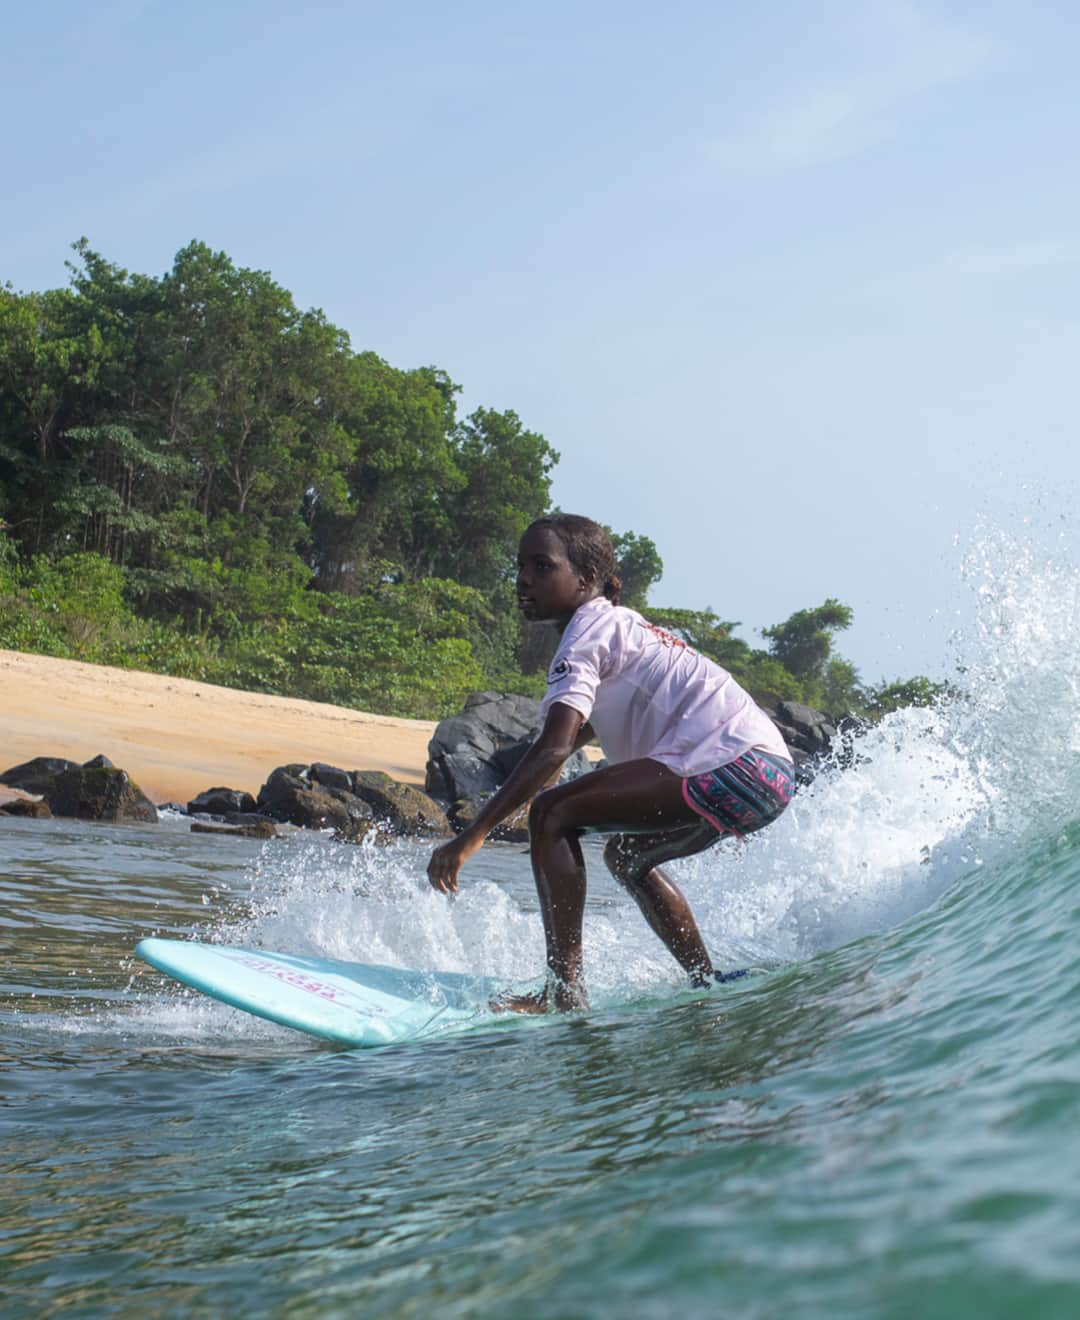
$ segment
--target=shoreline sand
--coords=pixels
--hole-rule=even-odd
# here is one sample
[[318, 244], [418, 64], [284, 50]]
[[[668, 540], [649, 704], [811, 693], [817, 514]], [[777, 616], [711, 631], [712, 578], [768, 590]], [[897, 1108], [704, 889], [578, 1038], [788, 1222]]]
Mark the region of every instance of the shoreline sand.
[[401, 781], [422, 785], [429, 741], [436, 722], [368, 714], [327, 704], [235, 690], [178, 678], [0, 649], [0, 772], [36, 756], [57, 756], [83, 762], [102, 752], [130, 775], [153, 801], [185, 801], [209, 787], [224, 786], [256, 793], [274, 767], [291, 762], [326, 762], [347, 769], [381, 770]]

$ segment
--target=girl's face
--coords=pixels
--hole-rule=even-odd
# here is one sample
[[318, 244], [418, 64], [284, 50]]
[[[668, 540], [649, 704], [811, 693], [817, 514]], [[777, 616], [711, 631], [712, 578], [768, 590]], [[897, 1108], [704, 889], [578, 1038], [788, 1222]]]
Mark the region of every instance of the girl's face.
[[598, 594], [595, 581], [586, 577], [569, 562], [563, 542], [551, 528], [541, 527], [527, 530], [520, 543], [518, 556], [517, 593], [518, 606], [525, 618], [531, 621], [554, 620], [564, 626], [580, 605]]

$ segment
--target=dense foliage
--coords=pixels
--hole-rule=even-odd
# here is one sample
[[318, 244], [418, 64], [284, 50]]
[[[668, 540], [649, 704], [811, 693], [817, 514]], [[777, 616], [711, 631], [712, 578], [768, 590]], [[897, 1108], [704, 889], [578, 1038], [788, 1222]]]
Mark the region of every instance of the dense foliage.
[[[513, 606], [512, 563], [523, 527], [550, 507], [550, 475], [559, 455], [512, 411], [457, 412], [458, 386], [439, 368], [396, 369], [370, 351], [357, 352], [320, 311], [302, 311], [268, 273], [239, 268], [224, 254], [192, 242], [161, 278], [127, 273], [83, 243], [77, 244], [69, 288], [28, 294], [0, 287], [0, 646], [139, 668], [406, 715], [439, 716], [454, 710], [474, 687], [539, 692], [543, 679]], [[866, 693], [851, 666], [831, 655], [831, 632], [850, 624], [851, 610], [831, 600], [765, 632], [770, 651], [754, 651], [711, 611], [649, 610], [763, 694], [815, 701], [829, 709], [878, 708], [934, 697], [934, 687], [921, 678]], [[642, 607], [663, 569], [657, 548], [646, 535], [614, 532], [627, 603]]]

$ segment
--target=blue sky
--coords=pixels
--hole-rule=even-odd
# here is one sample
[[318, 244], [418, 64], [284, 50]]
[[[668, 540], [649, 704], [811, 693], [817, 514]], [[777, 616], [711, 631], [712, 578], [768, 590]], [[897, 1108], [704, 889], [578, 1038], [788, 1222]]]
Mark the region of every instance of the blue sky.
[[855, 624], [838, 645], [868, 680], [946, 671], [948, 635], [965, 610], [959, 563], [979, 518], [1072, 540], [1077, 476], [1074, 434], [1080, 388], [1080, 190], [1075, 162], [1080, 116], [1075, 88], [1080, 7], [1067, 3], [932, 3], [766, 0], [754, 4], [526, 3], [158, 3], [148, 0], [18, 6], [2, 5], [0, 276], [22, 290], [63, 284], [70, 243], [80, 236], [125, 268], [159, 274], [192, 237], [272, 274], [295, 294], [397, 366], [436, 363], [464, 386], [463, 405], [513, 408], [562, 453], [553, 491], [560, 506], [654, 537], [667, 566], [654, 603], [706, 608], [743, 623], [742, 636], [833, 595], [854, 608]]

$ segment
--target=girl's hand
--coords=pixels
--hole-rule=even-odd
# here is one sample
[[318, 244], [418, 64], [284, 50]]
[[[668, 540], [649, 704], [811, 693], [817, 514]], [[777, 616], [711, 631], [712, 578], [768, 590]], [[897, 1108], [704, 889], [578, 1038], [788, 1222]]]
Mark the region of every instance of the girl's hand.
[[456, 893], [458, 889], [458, 872], [465, 861], [481, 848], [484, 840], [483, 834], [478, 836], [467, 830], [456, 838], [435, 849], [429, 862], [428, 871], [429, 882], [437, 890], [444, 893]]

